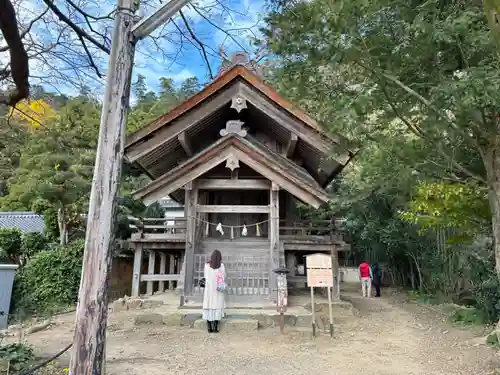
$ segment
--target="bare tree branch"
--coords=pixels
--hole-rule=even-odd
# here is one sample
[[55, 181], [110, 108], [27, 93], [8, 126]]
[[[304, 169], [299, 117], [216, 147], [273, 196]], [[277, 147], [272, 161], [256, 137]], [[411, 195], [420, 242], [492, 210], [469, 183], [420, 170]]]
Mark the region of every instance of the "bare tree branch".
[[188, 23], [188, 22], [182, 11], [183, 10], [179, 10], [180, 15], [187, 29], [193, 40], [195, 40], [200, 46], [202, 53], [204, 59], [207, 65], [207, 67], [210, 79], [214, 78], [212, 71], [207, 55], [204, 44], [199, 40]]
[[99, 42], [94, 38], [87, 33], [86, 31], [79, 27], [73, 22], [56, 6], [52, 0], [42, 0], [52, 11], [60, 20], [72, 28], [78, 36], [87, 40], [103, 51], [108, 54], [110, 53], [110, 49], [106, 46]]
[[10, 73], [16, 88], [5, 98], [0, 98], [0, 102], [12, 106], [29, 96], [29, 65], [28, 56], [23, 44], [19, 31], [15, 12], [14, 8], [10, 0], [0, 0], [0, 29], [7, 43], [10, 53]]

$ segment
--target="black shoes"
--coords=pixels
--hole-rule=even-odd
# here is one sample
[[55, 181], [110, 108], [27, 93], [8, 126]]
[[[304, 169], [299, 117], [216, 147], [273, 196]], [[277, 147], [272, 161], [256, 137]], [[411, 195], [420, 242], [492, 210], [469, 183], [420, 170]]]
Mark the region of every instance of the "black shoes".
[[219, 331], [219, 321], [207, 321], [207, 326], [209, 334], [210, 333], [216, 332], [217, 334]]

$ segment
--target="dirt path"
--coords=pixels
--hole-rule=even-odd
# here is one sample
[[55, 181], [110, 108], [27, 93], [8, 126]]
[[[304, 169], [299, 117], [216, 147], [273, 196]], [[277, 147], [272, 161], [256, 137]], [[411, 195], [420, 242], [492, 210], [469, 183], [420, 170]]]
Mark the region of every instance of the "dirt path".
[[[204, 332], [182, 328], [153, 328], [135, 327], [130, 323], [111, 324], [108, 335], [107, 374], [160, 375], [176, 374], [259, 375], [279, 372], [294, 375], [314, 373], [318, 375], [328, 374], [357, 375], [364, 373], [383, 375], [481, 375], [494, 374], [496, 356], [495, 351], [474, 341], [474, 332], [447, 327], [442, 316], [421, 306], [397, 303], [391, 297], [364, 299], [355, 294], [347, 295], [361, 315], [336, 328], [336, 336], [333, 341], [328, 337], [310, 338], [308, 332], [289, 332], [282, 337], [273, 329], [244, 334], [227, 334], [209, 335]], [[60, 316], [58, 325], [51, 329], [30, 336], [29, 342], [49, 353], [54, 353], [71, 339], [72, 316]]]

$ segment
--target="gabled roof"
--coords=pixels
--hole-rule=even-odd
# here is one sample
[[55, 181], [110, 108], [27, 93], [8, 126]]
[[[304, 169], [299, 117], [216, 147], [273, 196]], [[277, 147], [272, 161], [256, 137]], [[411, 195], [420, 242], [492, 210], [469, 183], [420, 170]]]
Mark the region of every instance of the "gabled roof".
[[243, 163], [304, 202], [316, 208], [321, 204], [329, 200], [329, 196], [325, 191], [306, 170], [297, 166], [293, 162], [251, 138], [245, 139], [233, 133], [224, 137], [152, 182], [145, 187], [134, 192], [134, 197], [141, 200], [147, 205], [182, 188], [188, 183], [217, 166], [229, 158], [234, 156]]
[[[259, 77], [242, 66], [236, 66], [217, 78], [203, 90], [145, 127], [128, 136], [125, 148], [125, 159], [142, 170], [153, 179], [157, 178], [174, 167], [179, 161], [191, 156], [218, 139], [219, 130], [230, 120], [242, 120], [251, 134], [263, 133], [285, 146], [290, 150], [288, 157], [304, 167], [314, 179], [324, 187], [342, 170], [354, 154], [345, 148], [345, 139], [327, 132], [314, 119], [282, 97]], [[241, 110], [234, 106], [234, 100], [243, 100], [245, 109]], [[332, 156], [333, 149], [337, 144], [339, 151]]]
[[260, 78], [244, 67], [237, 65], [214, 81], [204, 89], [187, 100], [169, 112], [159, 117], [145, 127], [135, 132], [127, 137], [126, 148], [146, 137], [166, 124], [169, 123], [196, 106], [213, 94], [232, 82], [237, 78], [241, 78], [279, 106], [285, 109], [290, 113], [316, 132], [328, 138], [337, 143], [339, 138], [328, 133], [312, 118], [303, 111], [279, 95], [272, 87], [268, 85]]
[[37, 214], [33, 212], [0, 212], [0, 229], [18, 229], [24, 233], [29, 233], [34, 232], [43, 233], [45, 229], [45, 225], [44, 221], [43, 216]]

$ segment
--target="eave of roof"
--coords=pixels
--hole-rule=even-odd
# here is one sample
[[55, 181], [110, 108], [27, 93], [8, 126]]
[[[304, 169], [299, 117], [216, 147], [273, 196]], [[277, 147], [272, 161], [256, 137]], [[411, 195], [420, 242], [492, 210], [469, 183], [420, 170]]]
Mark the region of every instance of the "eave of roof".
[[339, 137], [326, 132], [315, 120], [300, 109], [279, 95], [272, 87], [268, 85], [260, 78], [242, 66], [235, 66], [226, 73], [222, 75], [201, 91], [182, 103], [166, 114], [159, 117], [143, 128], [128, 136], [125, 148], [128, 148], [162, 127], [176, 119], [206, 99], [213, 94], [232, 82], [238, 77], [242, 79], [279, 106], [301, 121], [320, 135], [327, 138], [333, 143], [339, 143]]
[[0, 212], [0, 229], [18, 229], [22, 232], [27, 233], [37, 232], [38, 233], [43, 233], [45, 229], [45, 225], [44, 221], [43, 216], [39, 215], [34, 212]]
[[[298, 198], [315, 207], [329, 200], [328, 194], [305, 169], [297, 166], [291, 161], [253, 139], [242, 138], [234, 134], [221, 138], [221, 139], [144, 187], [133, 193], [135, 198], [144, 200], [148, 204], [157, 199], [159, 194], [163, 196], [172, 193], [181, 187], [222, 162], [231, 154], [235, 154], [241, 161], [267, 178], [276, 182], [282, 188], [287, 190]], [[274, 181], [279, 177], [280, 181]]]

